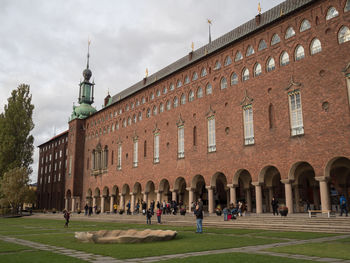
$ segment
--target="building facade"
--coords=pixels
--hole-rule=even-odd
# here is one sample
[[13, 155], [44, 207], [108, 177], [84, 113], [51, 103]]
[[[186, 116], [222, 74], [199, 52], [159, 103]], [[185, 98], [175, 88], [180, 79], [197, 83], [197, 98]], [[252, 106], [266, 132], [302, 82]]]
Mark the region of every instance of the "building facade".
[[56, 136], [55, 136], [48, 141], [38, 146], [39, 148], [39, 165], [38, 169], [37, 192], [37, 203], [36, 207], [40, 209], [49, 209], [64, 210], [65, 183], [67, 160], [68, 131], [66, 131]]
[[217, 205], [225, 206], [243, 199], [249, 211], [260, 213], [271, 211], [271, 198], [276, 197], [289, 208], [289, 212], [303, 212], [308, 201], [313, 208], [325, 210], [336, 209], [337, 199], [342, 192], [348, 197], [350, 193], [350, 110], [349, 106], [350, 86], [350, 0], [288, 0], [251, 20], [205, 46], [191, 52], [186, 56], [116, 95], [106, 97], [104, 109], [97, 111], [92, 108], [94, 83], [90, 82], [91, 72], [88, 64], [84, 74], [84, 81], [80, 84], [79, 100], [80, 106], [74, 108], [69, 124], [68, 139], [68, 165], [65, 180], [65, 208], [75, 211], [88, 203], [104, 212], [111, 211], [115, 202], [122, 208], [130, 201], [132, 210], [138, 200], [153, 201], [174, 200], [183, 202], [188, 209], [195, 199], [201, 197], [207, 210], [212, 213]]

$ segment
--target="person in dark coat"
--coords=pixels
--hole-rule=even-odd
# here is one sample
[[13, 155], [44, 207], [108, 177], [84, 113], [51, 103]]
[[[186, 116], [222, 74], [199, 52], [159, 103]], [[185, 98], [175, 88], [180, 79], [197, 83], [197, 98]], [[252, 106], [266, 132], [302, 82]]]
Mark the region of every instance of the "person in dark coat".
[[197, 204], [195, 208], [194, 215], [195, 213], [196, 219], [196, 224], [197, 226], [196, 233], [200, 233], [201, 235], [202, 231], [202, 227], [203, 215], [203, 210], [201, 205], [199, 204]]
[[67, 227], [68, 228], [69, 221], [70, 217], [70, 213], [66, 210], [64, 212], [64, 217], [66, 221], [64, 227]]
[[147, 224], [151, 224], [151, 221], [152, 213], [151, 209], [147, 209], [146, 212]]
[[271, 204], [273, 211], [273, 215], [276, 215], [274, 214], [278, 215], [278, 206], [279, 206], [277, 198], [276, 200], [275, 197], [273, 197], [271, 203]]

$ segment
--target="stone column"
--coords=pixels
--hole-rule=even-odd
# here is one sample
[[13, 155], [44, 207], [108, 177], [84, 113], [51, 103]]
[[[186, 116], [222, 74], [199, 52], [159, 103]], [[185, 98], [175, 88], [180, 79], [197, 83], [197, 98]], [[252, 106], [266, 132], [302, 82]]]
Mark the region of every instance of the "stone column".
[[65, 210], [69, 211], [68, 210], [68, 205], [69, 199], [67, 198], [65, 198]]
[[188, 212], [191, 212], [192, 208], [193, 198], [193, 189], [190, 187], [185, 189], [189, 192], [189, 200], [188, 204], [189, 204], [188, 208]]
[[159, 191], [155, 191], [155, 192], [157, 195], [157, 202], [161, 203], [161, 194], [162, 192], [158, 190]]
[[213, 188], [211, 186], [207, 186], [209, 187], [206, 187], [208, 191], [208, 212], [210, 213], [214, 213], [214, 203]]
[[285, 179], [280, 181], [285, 185], [285, 191], [286, 205], [288, 208], [288, 213], [294, 213], [293, 204], [292, 188], [291, 181], [289, 179]]
[[256, 212], [257, 214], [261, 214], [262, 212], [262, 191], [261, 186], [259, 182], [256, 182], [252, 184], [255, 186], [256, 205]]
[[143, 193], [143, 199], [146, 204], [147, 204], [147, 209], [148, 207], [148, 193], [144, 192]]
[[237, 202], [236, 197], [236, 189], [237, 185], [229, 184], [230, 185], [226, 185], [229, 187], [230, 191], [230, 199], [229, 203], [231, 204], [232, 202], [235, 206]]
[[105, 196], [101, 195], [100, 199], [101, 197], [101, 213], [104, 213], [105, 211]]
[[119, 196], [120, 194], [120, 202], [119, 206], [120, 208], [118, 209], [122, 209], [125, 210], [125, 200], [124, 195], [120, 193]]
[[114, 197], [112, 194], [110, 197], [110, 212], [111, 214], [114, 210], [113, 205], [114, 207]]
[[172, 192], [172, 199], [173, 201], [177, 201], [177, 191], [173, 189], [169, 190]]
[[92, 208], [94, 212], [95, 215], [96, 212], [96, 207], [95, 209], [96, 203], [96, 197], [95, 195], [92, 199]]
[[271, 212], [273, 211], [271, 203], [273, 196], [274, 198], [273, 193], [273, 187], [269, 187], [268, 190], [269, 201], [268, 205], [270, 209], [270, 213]]
[[72, 209], [71, 207], [71, 212], [75, 212], [75, 200], [76, 202], [75, 197], [72, 197], [71, 201]]
[[319, 181], [320, 187], [320, 191], [321, 201], [322, 211], [325, 211], [330, 210], [330, 201], [329, 190], [328, 185], [327, 178], [323, 177], [318, 177], [314, 178], [318, 181]]
[[131, 209], [130, 207], [132, 214], [135, 210], [135, 194], [131, 192], [130, 194], [131, 196], [131, 204], [130, 202]]
[[246, 202], [247, 210], [248, 212], [252, 212], [252, 206], [251, 193], [250, 188], [246, 188], [248, 189], [245, 189], [246, 199], [247, 204]]
[[295, 185], [294, 188], [294, 192], [295, 204], [296, 212], [301, 212], [300, 201], [299, 185]]

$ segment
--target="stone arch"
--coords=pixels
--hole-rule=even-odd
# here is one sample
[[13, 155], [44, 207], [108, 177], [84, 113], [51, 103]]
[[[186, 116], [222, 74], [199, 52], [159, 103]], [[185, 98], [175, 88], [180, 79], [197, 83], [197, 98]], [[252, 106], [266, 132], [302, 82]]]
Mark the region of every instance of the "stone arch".
[[90, 187], [87, 191], [86, 196], [86, 203], [88, 206], [92, 206], [92, 199], [93, 195], [92, 197], [92, 191]]
[[220, 207], [221, 209], [229, 204], [227, 181], [227, 180], [226, 176], [222, 173], [221, 172], [217, 172], [212, 176], [210, 185], [213, 189], [213, 199], [215, 207]]
[[169, 181], [166, 179], [162, 179], [159, 184], [159, 186], [158, 190], [160, 194], [161, 198], [161, 202], [162, 201], [170, 202], [171, 201], [171, 197], [170, 186]]
[[174, 184], [174, 191], [175, 191], [177, 196], [177, 200], [176, 200], [180, 206], [184, 206], [184, 208], [190, 207], [188, 202], [189, 198], [189, 194], [187, 190], [186, 189], [187, 186], [186, 181], [183, 177], [177, 177]]
[[339, 156], [331, 159], [327, 164], [325, 168], [325, 178], [327, 178], [329, 182], [330, 198], [330, 202], [332, 210], [336, 210], [339, 209], [339, 199], [341, 195], [344, 195], [347, 200], [349, 200], [350, 194], [350, 159], [348, 158]]
[[[101, 208], [101, 212], [110, 211], [110, 192], [108, 187], [106, 186], [105, 186], [102, 193]], [[103, 203], [102, 201], [103, 199]]]
[[209, 211], [208, 210], [208, 192], [206, 186], [205, 180], [203, 176], [198, 174], [199, 175], [195, 175], [192, 180], [191, 186], [193, 189], [193, 195], [194, 201], [197, 201], [200, 197], [203, 203], [203, 210]]
[[112, 187], [111, 196], [113, 196], [113, 205], [115, 204], [119, 205], [120, 203], [119, 188], [117, 185], [115, 185]]
[[155, 185], [153, 181], [149, 181], [146, 183], [145, 192], [147, 195], [147, 202], [149, 206], [150, 204], [151, 200], [152, 201], [156, 202], [154, 201], [158, 198], [157, 197], [155, 190]]
[[268, 165], [270, 166], [265, 166], [260, 172], [258, 178], [259, 185], [260, 183], [262, 187], [262, 193], [263, 211], [270, 212], [272, 212], [272, 208], [271, 203], [273, 197], [277, 199], [280, 204], [285, 203], [285, 188], [281, 181], [281, 176], [279, 170], [274, 166]]
[[120, 205], [121, 209], [124, 209], [125, 211], [125, 205], [129, 202], [131, 202], [130, 189], [129, 185], [128, 184], [124, 184], [122, 188], [121, 195]]
[[100, 189], [97, 187], [96, 187], [93, 193], [93, 207], [95, 214], [97, 211], [101, 211], [101, 198]]
[[248, 212], [252, 212], [252, 204], [253, 200], [255, 203], [255, 189], [252, 184], [252, 177], [248, 170], [244, 169], [240, 169], [234, 174], [233, 181], [233, 187], [235, 187], [236, 191], [235, 190], [236, 193], [234, 197], [235, 199], [230, 201], [234, 202], [238, 202], [240, 201], [244, 203], [245, 203]]
[[140, 183], [138, 182], [137, 181], [134, 185], [132, 192], [134, 196], [135, 204], [139, 203], [139, 206], [141, 206], [141, 203], [143, 199], [142, 192], [142, 187]]
[[315, 179], [315, 172], [313, 167], [307, 162], [300, 161], [294, 164], [293, 164], [290, 170], [288, 175], [288, 179], [293, 183], [293, 190], [292, 188], [293, 195], [294, 211], [301, 212], [305, 211], [307, 203], [310, 203], [311, 209], [320, 209], [320, 194], [319, 183]]

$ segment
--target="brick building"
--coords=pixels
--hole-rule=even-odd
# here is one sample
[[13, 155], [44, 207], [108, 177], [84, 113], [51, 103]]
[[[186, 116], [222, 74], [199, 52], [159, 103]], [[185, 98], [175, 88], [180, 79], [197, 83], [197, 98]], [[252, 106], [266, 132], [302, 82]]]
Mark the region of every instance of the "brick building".
[[348, 197], [350, 193], [350, 116], [349, 112], [350, 80], [350, 0], [288, 0], [200, 48], [112, 97], [106, 96], [104, 109], [97, 111], [93, 108], [94, 83], [90, 83], [91, 73], [89, 63], [83, 73], [84, 81], [80, 84], [79, 99], [80, 106], [74, 108], [69, 124], [68, 141], [68, 165], [65, 180], [65, 207], [71, 210], [81, 209], [87, 202], [103, 211], [110, 211], [115, 202], [122, 208], [130, 201], [132, 210], [138, 200], [152, 201], [175, 200], [184, 202], [187, 207], [197, 198], [201, 197], [207, 210], [212, 213], [217, 205], [225, 205], [242, 200], [246, 202], [249, 211], [260, 213], [271, 211], [270, 203], [273, 195], [289, 207], [289, 212], [303, 212], [305, 203], [310, 202], [312, 207], [327, 210], [335, 207], [339, 196], [342, 192]]
[[38, 146], [39, 148], [39, 165], [38, 169], [37, 192], [37, 208], [44, 209], [52, 209], [63, 210], [64, 208], [65, 181], [67, 161], [66, 162], [67, 145], [68, 131], [66, 131], [56, 136], [55, 136], [48, 141]]

